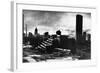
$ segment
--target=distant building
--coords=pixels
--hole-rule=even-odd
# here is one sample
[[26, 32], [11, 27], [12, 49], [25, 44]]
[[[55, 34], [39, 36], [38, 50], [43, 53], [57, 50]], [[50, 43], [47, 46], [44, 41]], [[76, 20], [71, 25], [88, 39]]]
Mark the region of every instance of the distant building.
[[34, 33], [35, 36], [38, 36], [39, 35], [37, 27], [36, 26]]
[[89, 33], [87, 36], [87, 40], [90, 41], [91, 41], [91, 35]]
[[61, 31], [59, 30], [57, 31], [56, 32], [57, 35], [61, 35]]
[[77, 15], [76, 18], [76, 39], [77, 41], [81, 41], [82, 37], [82, 34], [83, 30], [82, 32], [83, 24], [83, 16], [81, 15]]
[[29, 31], [28, 37], [32, 38], [33, 36], [34, 35], [30, 32]]
[[48, 39], [49, 38], [50, 38], [49, 32], [45, 32], [44, 35], [43, 39], [44, 37], [44, 41]]
[[91, 39], [91, 35], [85, 32], [83, 32], [83, 41], [90, 41]]
[[85, 32], [83, 32], [83, 41], [86, 41], [87, 37], [86, 39], [87, 36], [87, 33]]
[[34, 33], [36, 36], [38, 34], [38, 30], [36, 26]]

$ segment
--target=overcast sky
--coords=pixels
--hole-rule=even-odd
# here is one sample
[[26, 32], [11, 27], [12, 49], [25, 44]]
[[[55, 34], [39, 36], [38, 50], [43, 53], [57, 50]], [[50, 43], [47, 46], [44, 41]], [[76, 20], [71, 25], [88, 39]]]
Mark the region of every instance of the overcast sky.
[[83, 16], [83, 30], [86, 30], [91, 28], [91, 14], [89, 13], [76, 13], [72, 12], [74, 13], [70, 12], [61, 12], [47, 11], [41, 11], [27, 10], [23, 10], [24, 14], [24, 29], [26, 24], [27, 24], [28, 33], [29, 32], [30, 32], [34, 33], [34, 29], [37, 27], [40, 34], [43, 34], [45, 32], [49, 32], [50, 34], [54, 34], [57, 30], [61, 30], [62, 32], [62, 34], [68, 34], [68, 30], [72, 30], [75, 31], [76, 25], [76, 15], [79, 14]]

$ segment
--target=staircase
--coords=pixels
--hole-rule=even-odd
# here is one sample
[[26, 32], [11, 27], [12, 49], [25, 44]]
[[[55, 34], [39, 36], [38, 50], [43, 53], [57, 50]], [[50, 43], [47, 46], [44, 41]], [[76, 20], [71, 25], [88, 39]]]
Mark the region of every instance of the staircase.
[[46, 49], [47, 46], [51, 46], [52, 44], [53, 38], [49, 38], [45, 41], [41, 42], [41, 44], [34, 48], [37, 49]]

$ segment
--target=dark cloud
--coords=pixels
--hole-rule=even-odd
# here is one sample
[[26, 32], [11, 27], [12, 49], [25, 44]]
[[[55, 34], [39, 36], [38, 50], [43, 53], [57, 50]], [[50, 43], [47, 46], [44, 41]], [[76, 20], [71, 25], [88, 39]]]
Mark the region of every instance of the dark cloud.
[[44, 26], [52, 27], [53, 26], [60, 21], [61, 18], [64, 13], [65, 12], [61, 12], [47, 11], [36, 11], [28, 10], [24, 10], [24, 16], [25, 22], [24, 20], [25, 24], [27, 24], [29, 29], [30, 28], [31, 28], [37, 25]]
[[51, 32], [55, 31], [59, 29], [63, 31], [66, 31], [67, 33], [67, 29], [70, 30], [74, 30], [75, 32], [76, 20], [76, 15], [79, 14], [83, 16], [84, 17], [83, 20], [83, 30], [90, 29], [91, 21], [91, 13], [86, 13], [72, 12], [63, 12], [49, 11], [44, 11], [30, 10], [23, 10], [24, 16], [24, 27], [25, 29], [25, 24], [27, 24], [28, 30], [34, 32], [35, 27], [38, 27], [40, 32], [45, 31], [51, 31]]

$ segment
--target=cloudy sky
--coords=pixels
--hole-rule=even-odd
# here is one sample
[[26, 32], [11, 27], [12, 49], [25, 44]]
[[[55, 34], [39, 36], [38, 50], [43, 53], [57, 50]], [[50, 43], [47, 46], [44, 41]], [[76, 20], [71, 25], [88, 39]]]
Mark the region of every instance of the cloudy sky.
[[75, 31], [76, 25], [76, 15], [79, 14], [83, 16], [83, 29], [84, 31], [91, 28], [91, 14], [89, 13], [81, 13], [67, 12], [63, 12], [49, 11], [41, 11], [27, 10], [23, 10], [24, 16], [24, 29], [26, 24], [27, 24], [28, 33], [29, 32], [30, 32], [34, 33], [34, 29], [37, 27], [40, 34], [43, 34], [45, 32], [49, 32], [51, 34], [56, 34], [54, 33], [58, 30], [61, 30], [62, 32], [62, 34], [66, 34], [70, 33], [67, 31], [70, 30]]

